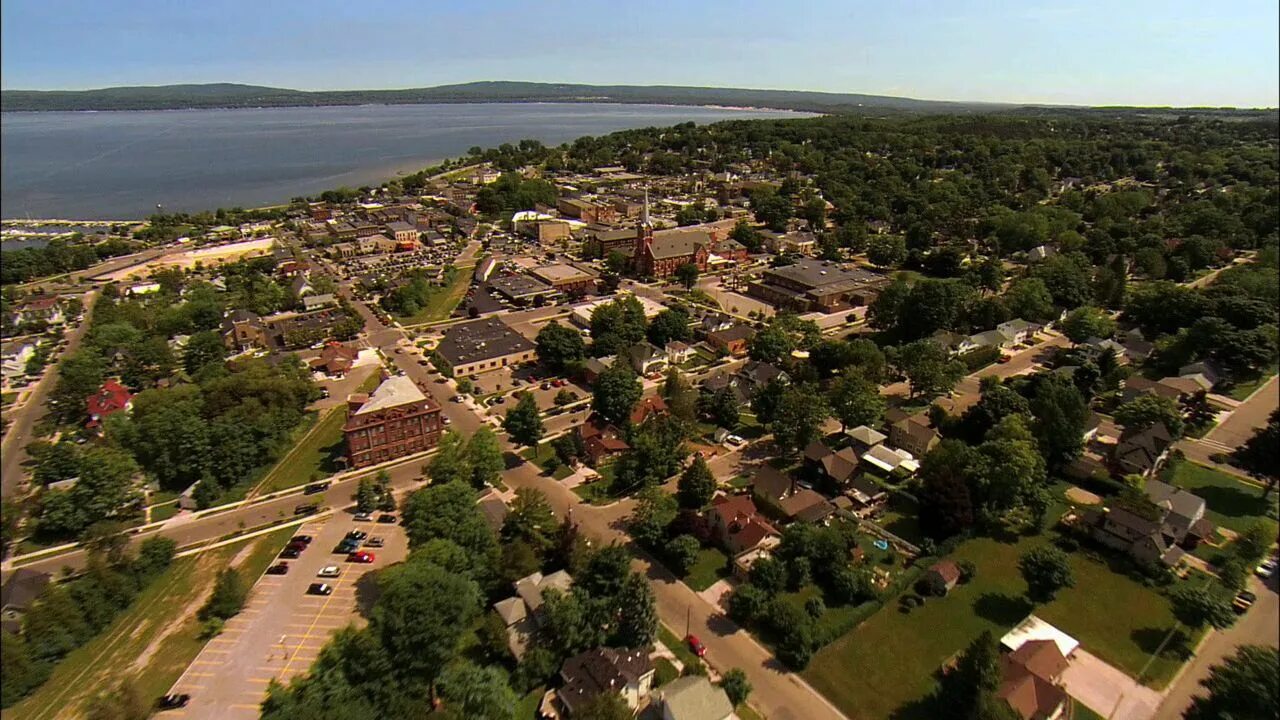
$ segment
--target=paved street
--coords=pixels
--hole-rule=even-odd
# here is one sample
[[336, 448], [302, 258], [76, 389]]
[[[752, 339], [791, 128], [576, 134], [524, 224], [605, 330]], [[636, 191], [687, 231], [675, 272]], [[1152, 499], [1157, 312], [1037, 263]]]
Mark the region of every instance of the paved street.
[[1204, 438], [1198, 440], [1190, 438], [1180, 441], [1179, 447], [1190, 460], [1213, 466], [1230, 473], [1247, 477], [1246, 473], [1234, 466], [1217, 463], [1211, 459], [1214, 455], [1229, 453], [1249, 439], [1256, 429], [1265, 426], [1271, 413], [1280, 405], [1280, 376], [1273, 376], [1268, 382], [1231, 412], [1228, 418], [1210, 431]]
[[23, 406], [9, 414], [11, 424], [0, 443], [0, 496], [10, 498], [22, 485], [26, 473], [21, 464], [28, 458], [24, 447], [36, 438], [31, 430], [47, 413], [46, 399], [56, 384], [61, 359], [77, 350], [89, 326], [88, 319], [99, 294], [96, 290], [85, 293], [84, 300], [83, 321], [68, 334], [66, 347], [60, 356], [51, 359], [51, 363]]
[[[190, 694], [189, 706], [164, 714], [184, 720], [251, 720], [259, 716], [261, 702], [270, 679], [285, 683], [308, 670], [334, 631], [353, 623], [359, 626], [365, 622], [358, 611], [360, 605], [371, 603], [369, 583], [361, 580], [367, 573], [404, 559], [407, 555], [407, 540], [400, 525], [352, 522], [349, 513], [342, 513], [301, 526], [296, 534], [313, 536], [313, 543], [297, 560], [284, 560], [291, 566], [288, 575], [263, 575], [254, 586], [244, 610], [228, 621], [222, 633], [208, 642], [170, 692]], [[374, 564], [347, 563], [345, 557], [329, 551], [353, 528], [385, 539], [386, 547], [369, 549], [377, 556]], [[335, 589], [330, 596], [307, 595], [309, 584], [323, 581]], [[331, 565], [338, 566], [342, 575], [336, 578], [318, 578], [320, 568]]]

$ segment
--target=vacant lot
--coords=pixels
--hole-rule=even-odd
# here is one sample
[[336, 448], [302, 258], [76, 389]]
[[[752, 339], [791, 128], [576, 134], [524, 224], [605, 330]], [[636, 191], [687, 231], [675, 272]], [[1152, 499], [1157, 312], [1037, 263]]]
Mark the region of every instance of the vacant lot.
[[330, 474], [338, 470], [337, 459], [343, 453], [343, 437], [342, 428], [347, 419], [346, 408], [344, 404], [324, 410], [319, 420], [276, 464], [264, 478], [258, 490], [262, 494], [294, 487], [311, 482], [315, 474]]
[[1217, 525], [1240, 532], [1267, 515], [1268, 506], [1275, 509], [1278, 493], [1272, 493], [1268, 500], [1263, 501], [1261, 488], [1248, 484], [1227, 473], [1188, 461], [1182, 461], [1175, 466], [1170, 482], [1197, 495], [1206, 501], [1208, 518]]
[[457, 267], [453, 278], [447, 285], [433, 289], [426, 303], [417, 314], [405, 317], [401, 316], [396, 318], [404, 325], [414, 325], [440, 321], [449, 318], [462, 299], [471, 283], [474, 266]]
[[[904, 615], [891, 600], [877, 614], [816, 654], [803, 676], [850, 716], [872, 719], [893, 717], [925, 718], [928, 711], [921, 702], [934, 690], [936, 671], [985, 629], [999, 637], [1034, 609], [1024, 596], [1026, 587], [1016, 567], [1019, 555], [1047, 539], [1033, 536], [1012, 544], [981, 537], [962, 544], [951, 557], [972, 560], [978, 569], [972, 582], [958, 587], [946, 598], [929, 598], [924, 606]], [[1085, 648], [1134, 675], [1141, 671], [1149, 655], [1162, 641], [1174, 623], [1166, 596], [1077, 553], [1071, 556], [1077, 587], [1061, 592], [1053, 602], [1034, 611], [1081, 641]], [[1149, 684], [1158, 687], [1168, 682], [1178, 662], [1160, 658], [1149, 669]]]
[[218, 571], [252, 545], [237, 565], [244, 577], [256, 580], [294, 529], [286, 528], [259, 537], [174, 561], [106, 630], [58, 664], [49, 680], [34, 694], [5, 713], [16, 718], [48, 720], [80, 716], [85, 702], [95, 693], [111, 689], [124, 680], [132, 678], [145, 699], [157, 698], [166, 693], [206, 642], [200, 639], [200, 624], [193, 615], [211, 589]]

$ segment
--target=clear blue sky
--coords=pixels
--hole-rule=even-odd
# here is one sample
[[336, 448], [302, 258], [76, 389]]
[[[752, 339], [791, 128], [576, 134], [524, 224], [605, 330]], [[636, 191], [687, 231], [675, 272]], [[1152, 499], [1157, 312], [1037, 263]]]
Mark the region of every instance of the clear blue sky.
[[1275, 0], [1086, 0], [981, 2], [968, 0], [872, 0], [567, 2], [449, 2], [445, 0], [98, 0], [3, 0], [0, 32], [3, 88], [70, 89], [136, 84], [238, 82], [304, 89], [392, 88], [499, 79], [617, 84], [677, 84], [856, 92], [938, 99], [1058, 103], [1271, 106], [1280, 105], [1280, 4]]

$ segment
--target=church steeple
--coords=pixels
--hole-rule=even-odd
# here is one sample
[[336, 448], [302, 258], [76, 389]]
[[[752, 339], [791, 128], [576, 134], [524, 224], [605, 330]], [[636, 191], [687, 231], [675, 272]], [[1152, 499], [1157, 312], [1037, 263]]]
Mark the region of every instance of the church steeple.
[[644, 191], [644, 199], [641, 220], [641, 226], [647, 228], [651, 228], [649, 197], [647, 186]]

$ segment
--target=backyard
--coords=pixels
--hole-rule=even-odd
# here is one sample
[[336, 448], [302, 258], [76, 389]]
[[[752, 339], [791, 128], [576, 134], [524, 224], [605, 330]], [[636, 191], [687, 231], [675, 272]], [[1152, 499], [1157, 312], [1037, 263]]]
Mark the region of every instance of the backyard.
[[[1009, 544], [988, 538], [975, 538], [960, 545], [951, 558], [972, 561], [977, 569], [975, 577], [943, 598], [929, 598], [923, 606], [905, 614], [890, 600], [879, 612], [816, 654], [803, 676], [836, 705], [862, 718], [925, 718], [929, 711], [923, 701], [934, 689], [936, 671], [985, 629], [1000, 637], [1034, 609], [1024, 596], [1025, 585], [1016, 566], [1019, 555], [1046, 540], [1042, 537], [1028, 537]], [[1086, 649], [1136, 676], [1175, 623], [1166, 596], [1078, 552], [1070, 555], [1077, 586], [1060, 592], [1054, 601], [1034, 611], [1078, 639]], [[1146, 682], [1156, 688], [1168, 683], [1181, 661], [1159, 656], [1147, 671]], [[850, 667], [860, 668], [858, 674], [849, 674]], [[1134, 607], [1144, 608], [1141, 614], [1133, 612]]]
[[1261, 488], [1242, 481], [1227, 473], [1185, 460], [1172, 464], [1172, 471], [1164, 478], [1167, 482], [1187, 490], [1205, 500], [1207, 507], [1206, 516], [1215, 524], [1240, 533], [1258, 520], [1267, 517], [1269, 507], [1271, 516], [1275, 517], [1278, 493], [1272, 493], [1268, 500], [1263, 500]]
[[684, 583], [694, 590], [699, 592], [708, 588], [720, 579], [728, 576], [730, 570], [728, 557], [721, 549], [714, 547], [705, 547], [700, 550], [697, 559], [683, 579]]

